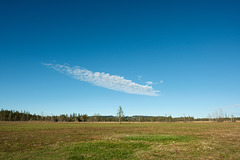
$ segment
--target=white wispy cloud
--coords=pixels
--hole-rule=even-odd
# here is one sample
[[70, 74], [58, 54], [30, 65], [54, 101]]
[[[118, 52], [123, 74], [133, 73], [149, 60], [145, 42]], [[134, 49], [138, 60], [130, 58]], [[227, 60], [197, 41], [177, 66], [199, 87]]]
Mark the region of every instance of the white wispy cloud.
[[158, 82], [154, 82], [150, 81], [144, 82], [148, 85], [153, 85], [162, 84], [163, 82], [163, 80], [162, 80]]
[[48, 63], [43, 63], [43, 65], [48, 66], [48, 67], [67, 75], [68, 75], [78, 80], [88, 82], [95, 85], [113, 90], [119, 91], [132, 94], [146, 95], [151, 96], [158, 96], [158, 94], [157, 94], [159, 91], [152, 89], [154, 88], [150, 85], [144, 85], [138, 84], [130, 80], [125, 79], [123, 76], [113, 75], [108, 74], [110, 73], [98, 72], [93, 72], [79, 66], [70, 67], [69, 65], [64, 65]]
[[152, 85], [154, 83], [152, 81], [151, 81], [144, 82], [148, 85]]

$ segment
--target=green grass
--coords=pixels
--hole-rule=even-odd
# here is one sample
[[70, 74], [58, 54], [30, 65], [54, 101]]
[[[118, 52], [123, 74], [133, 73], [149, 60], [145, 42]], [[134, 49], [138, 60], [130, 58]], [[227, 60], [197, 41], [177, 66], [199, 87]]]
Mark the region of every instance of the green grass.
[[96, 159], [94, 160], [101, 159], [135, 159], [137, 158], [135, 153], [140, 150], [146, 149], [150, 146], [148, 144], [138, 143], [133, 143], [115, 142], [108, 141], [104, 142], [93, 142], [83, 143], [77, 144], [71, 147], [70, 157], [69, 158], [73, 160], [84, 159]]
[[123, 137], [124, 140], [131, 141], [138, 141], [155, 142], [160, 142], [166, 144], [170, 143], [183, 142], [188, 142], [195, 139], [195, 138], [191, 136], [187, 136], [171, 135], [131, 135], [133, 136], [129, 136]]
[[0, 159], [16, 159], [20, 160], [25, 159], [36, 160], [40, 159], [49, 160], [86, 159], [240, 159], [240, 123], [125, 123], [121, 124], [113, 123], [57, 123], [35, 122], [0, 122]]

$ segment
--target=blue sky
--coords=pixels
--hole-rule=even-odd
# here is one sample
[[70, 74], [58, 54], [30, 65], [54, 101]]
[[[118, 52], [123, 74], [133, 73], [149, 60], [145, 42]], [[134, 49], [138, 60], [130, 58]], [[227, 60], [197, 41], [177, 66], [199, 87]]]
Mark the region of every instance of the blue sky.
[[[117, 107], [122, 105], [125, 115], [161, 115], [205, 117], [222, 107], [224, 112], [231, 114], [240, 115], [240, 35], [240, 1], [205, 0], [197, 1], [90, 1], [16, 1], [2, 0], [0, 4], [0, 84], [0, 108], [6, 109], [23, 110], [39, 114], [85, 113], [91, 115], [98, 113], [102, 115], [116, 115]], [[84, 77], [81, 72], [73, 73], [74, 69], [80, 69], [86, 71]], [[66, 66], [72, 72], [66, 71]]]

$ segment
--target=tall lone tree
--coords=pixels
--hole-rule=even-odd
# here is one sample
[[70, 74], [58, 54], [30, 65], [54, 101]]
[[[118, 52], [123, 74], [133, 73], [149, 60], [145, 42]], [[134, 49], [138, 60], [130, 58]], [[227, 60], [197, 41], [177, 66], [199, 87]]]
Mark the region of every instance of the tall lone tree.
[[120, 105], [117, 113], [117, 116], [119, 120], [120, 125], [121, 124], [121, 120], [123, 116], [124, 117], [123, 111], [121, 106]]

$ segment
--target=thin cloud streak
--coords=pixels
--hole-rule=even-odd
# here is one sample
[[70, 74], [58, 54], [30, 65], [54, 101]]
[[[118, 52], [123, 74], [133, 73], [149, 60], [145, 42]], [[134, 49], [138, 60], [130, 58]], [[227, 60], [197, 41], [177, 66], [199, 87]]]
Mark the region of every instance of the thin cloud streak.
[[159, 81], [161, 82], [154, 82], [150, 81], [144, 82], [148, 85], [152, 85], [163, 84], [163, 80]]
[[148, 85], [152, 85], [154, 83], [151, 81], [147, 81], [146, 84]]
[[158, 94], [157, 94], [159, 91], [153, 89], [152, 86], [148, 85], [141, 85], [126, 79], [122, 76], [114, 75], [110, 75], [109, 73], [99, 72], [93, 72], [79, 66], [69, 67], [68, 65], [64, 65], [48, 63], [44, 63], [42, 64], [46, 66], [62, 73], [72, 77], [78, 80], [87, 82], [95, 85], [98, 86], [113, 90], [119, 91], [132, 94], [146, 95], [151, 96], [158, 96]]

